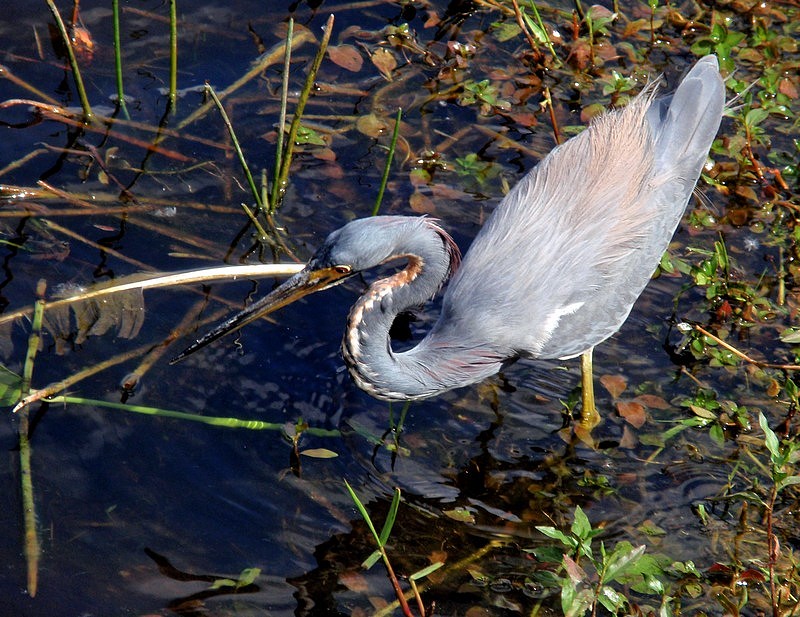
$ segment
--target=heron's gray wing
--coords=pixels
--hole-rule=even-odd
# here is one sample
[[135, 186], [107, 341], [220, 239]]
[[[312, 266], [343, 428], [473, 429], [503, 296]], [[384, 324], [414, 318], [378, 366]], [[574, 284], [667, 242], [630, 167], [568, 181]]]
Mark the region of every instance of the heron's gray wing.
[[[724, 89], [713, 59], [704, 59], [689, 74], [673, 96], [668, 109], [649, 114], [653, 101], [651, 92], [639, 96], [625, 109], [606, 114], [575, 138], [555, 149], [508, 193], [478, 235], [445, 294], [442, 316], [433, 331], [450, 338], [465, 336], [533, 357], [554, 358], [574, 356], [606, 339], [621, 326], [659, 261], [682, 215], [720, 121]], [[692, 98], [700, 110], [691, 107]]]

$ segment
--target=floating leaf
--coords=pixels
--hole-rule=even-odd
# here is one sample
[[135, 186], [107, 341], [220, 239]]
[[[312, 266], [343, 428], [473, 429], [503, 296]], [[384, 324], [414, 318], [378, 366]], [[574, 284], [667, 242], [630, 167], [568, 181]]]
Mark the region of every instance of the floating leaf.
[[360, 71], [363, 65], [363, 58], [356, 47], [352, 45], [345, 44], [336, 46], [329, 47], [327, 51], [330, 58], [335, 64], [349, 71], [354, 72]]
[[505, 21], [501, 22], [496, 22], [492, 24], [492, 32], [495, 38], [500, 42], [505, 42], [514, 38], [521, 33], [521, 29], [515, 22], [509, 21]]
[[337, 160], [336, 154], [331, 148], [326, 147], [322, 148], [318, 148], [313, 150], [312, 154], [315, 159], [326, 161], [333, 162]]
[[631, 428], [631, 427], [627, 425], [623, 427], [623, 434], [619, 441], [619, 447], [623, 449], [632, 449], [636, 447], [639, 442], [639, 438], [637, 434]]
[[244, 586], [249, 585], [255, 582], [261, 572], [261, 568], [246, 568], [240, 573], [237, 586]]
[[295, 143], [299, 145], [316, 145], [323, 146], [327, 145], [325, 139], [316, 131], [306, 126], [301, 124], [298, 128], [295, 138]]
[[372, 54], [371, 58], [372, 62], [381, 73], [388, 81], [392, 81], [392, 73], [395, 68], [397, 68], [397, 62], [392, 52], [385, 48], [379, 48]]
[[768, 397], [772, 398], [777, 397], [780, 393], [781, 387], [779, 382], [775, 379], [771, 378], [768, 383], [768, 385], [765, 391]]
[[245, 568], [240, 574], [237, 580], [225, 578], [221, 578], [214, 581], [211, 586], [211, 589], [218, 589], [226, 587], [232, 587], [238, 589], [242, 587], [245, 587], [253, 583], [261, 573], [261, 568]]
[[664, 398], [656, 395], [648, 394], [643, 394], [634, 398], [633, 401], [645, 406], [647, 409], [669, 409], [671, 406]]
[[443, 512], [444, 515], [452, 519], [457, 521], [471, 524], [475, 523], [474, 515], [470, 511], [463, 507], [459, 507], [451, 510], [447, 510]]
[[386, 119], [378, 117], [377, 115], [371, 113], [360, 117], [356, 120], [356, 127], [359, 132], [369, 137], [376, 138], [385, 133], [389, 128], [389, 124]]
[[315, 448], [301, 451], [300, 454], [311, 458], [317, 458], [324, 459], [335, 458], [339, 455], [335, 452], [325, 448]]
[[370, 590], [370, 586], [363, 574], [353, 570], [345, 570], [338, 574], [337, 581], [350, 591], [361, 594], [368, 594]]
[[210, 587], [213, 590], [220, 589], [224, 587], [235, 587], [237, 582], [232, 579], [222, 578], [214, 581]]
[[613, 398], [618, 398], [627, 387], [627, 383], [624, 377], [620, 375], [604, 375], [600, 378], [600, 382]]
[[661, 527], [657, 525], [652, 521], [648, 519], [638, 526], [637, 529], [644, 534], [652, 537], [665, 536], [667, 532]]
[[716, 420], [717, 416], [711, 411], [703, 407], [696, 405], [692, 404], [688, 406], [694, 414], [700, 418], [708, 420]]
[[646, 414], [645, 409], [641, 404], [634, 402], [629, 402], [621, 401], [616, 404], [619, 415], [636, 428], [641, 428], [646, 421]]
[[411, 207], [412, 211], [418, 214], [432, 214], [436, 211], [436, 207], [433, 201], [428, 197], [417, 191], [418, 192], [413, 193], [409, 199], [409, 206]]

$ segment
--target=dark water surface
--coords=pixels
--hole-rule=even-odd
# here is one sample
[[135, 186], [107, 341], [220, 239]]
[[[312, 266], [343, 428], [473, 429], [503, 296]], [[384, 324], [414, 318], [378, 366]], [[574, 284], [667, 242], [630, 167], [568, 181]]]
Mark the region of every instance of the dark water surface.
[[[577, 363], [518, 363], [488, 382], [410, 406], [398, 452], [379, 445], [389, 427], [390, 408], [359, 391], [349, 380], [338, 349], [345, 317], [364, 281], [356, 280], [303, 301], [171, 367], [167, 360], [194, 336], [186, 335], [147, 370], [129, 403], [214, 416], [229, 416], [342, 431], [340, 436], [302, 436], [300, 450], [329, 449], [339, 457], [293, 459], [291, 442], [279, 432], [221, 428], [82, 405], [33, 405], [33, 477], [42, 550], [38, 595], [31, 599], [25, 591], [16, 417], [0, 423], [0, 443], [8, 454], [0, 470], [5, 505], [0, 511], [0, 612], [4, 615], [323, 615], [370, 613], [394, 597], [379, 564], [365, 574], [358, 565], [374, 548], [342, 484], [346, 478], [381, 523], [395, 485], [405, 497], [391, 544], [399, 572], [410, 573], [443, 556], [450, 565], [500, 539], [510, 542], [475, 565], [500, 586], [473, 586], [466, 571], [450, 572], [425, 595], [446, 614], [460, 614], [479, 606], [488, 614], [529, 613], [535, 601], [524, 586], [531, 559], [519, 550], [543, 542], [534, 525], [568, 523], [577, 504], [613, 539], [623, 537], [678, 558], [713, 563], [692, 506], [714, 495], [726, 482], [727, 467], [715, 465], [734, 448], [712, 446], [703, 432], [671, 443], [661, 452], [639, 443], [636, 430], [614, 412], [612, 397], [598, 384], [599, 405], [606, 419], [595, 435], [602, 447], [595, 449], [562, 438], [562, 405], [578, 383]], [[219, 93], [246, 73], [261, 51], [279, 44], [289, 15], [318, 38], [329, 13], [337, 15], [332, 45], [349, 44], [364, 66], [352, 71], [326, 58], [305, 118], [327, 144], [301, 146], [277, 224], [286, 228], [293, 253], [304, 260], [330, 230], [371, 211], [386, 154], [389, 132], [371, 129], [370, 114], [389, 127], [397, 106], [405, 108], [403, 131], [382, 212], [435, 214], [465, 249], [504, 190], [554, 145], [548, 115], [540, 110], [541, 87], [523, 96], [526, 43], [519, 36], [505, 43], [485, 34], [494, 22], [514, 19], [470, 3], [323, 2], [239, 1], [232, 3], [179, 2], [179, 104], [163, 124], [169, 129], [203, 103], [202, 85], [209, 81]], [[7, 312], [33, 303], [36, 280], [45, 279], [50, 293], [65, 285], [83, 286], [151, 268], [168, 271], [259, 260], [239, 204], [253, 202], [216, 110], [162, 142], [180, 158], [153, 153], [112, 133], [79, 133], [75, 127], [38, 117], [24, 104], [1, 110], [0, 169], [38, 149], [42, 151], [0, 177], [1, 184], [35, 188], [38, 179], [100, 207], [120, 206], [120, 186], [82, 151], [95, 147], [107, 170], [143, 205], [159, 205], [146, 213], [0, 218], [0, 297]], [[597, 374], [625, 377], [631, 396], [647, 392], [668, 402], [693, 394], [697, 385], [674, 366], [662, 345], [681, 340], [669, 327], [674, 297], [685, 279], [662, 277], [649, 286], [620, 333], [596, 350]], [[223, 306], [209, 296], [226, 298], [232, 310], [272, 287], [272, 280], [146, 292], [144, 326], [132, 340], [110, 332], [58, 344], [49, 331], [33, 372], [37, 388], [127, 350], [163, 340], [197, 302], [207, 301], [204, 316]], [[169, 58], [165, 2], [121, 2], [124, 74], [132, 120], [155, 127], [165, 113]], [[6, 69], [67, 107], [80, 104], [48, 27], [53, 21], [44, 3], [10, 3], [0, 20]], [[273, 163], [280, 69], [275, 64], [224, 101], [255, 175]], [[80, 12], [95, 48], [80, 59], [91, 103], [112, 114], [114, 85], [110, 2], [84, 0]], [[467, 67], [474, 80], [498, 79], [517, 116], [488, 114], [440, 93], [458, 81], [445, 72], [455, 64], [447, 42], [480, 42]], [[580, 110], [591, 101], [609, 102], [587, 83], [570, 86], [568, 70], [550, 77], [562, 126], [581, 125]], [[119, 402], [121, 382], [140, 362], [133, 359], [69, 387], [69, 394]], [[5, 366], [20, 372], [30, 323], [21, 319], [6, 337]], [[238, 593], [209, 593], [209, 576], [235, 577], [246, 568], [261, 568], [258, 579]], [[693, 59], [661, 48], [652, 54], [653, 69], [675, 78]], [[290, 113], [316, 46], [304, 43], [294, 52]], [[456, 173], [458, 159], [475, 153], [494, 166], [484, 182]], [[391, 83], [382, 76], [367, 54], [386, 49], [399, 64]], [[77, 209], [68, 199], [29, 195], [9, 202]], [[7, 78], [0, 81], [0, 100], [38, 97]], [[686, 416], [686, 410], [669, 403], [666, 409], [651, 409], [648, 423]], [[435, 319], [437, 302], [418, 314], [411, 328], [418, 337]], [[387, 44], [387, 30], [407, 24], [413, 34], [403, 47]], [[703, 312], [701, 292], [690, 291], [680, 300], [682, 312]], [[704, 376], [734, 393], [745, 387], [725, 373]], [[155, 136], [146, 127], [117, 129], [148, 144]], [[426, 156], [434, 176], [424, 182], [412, 172]], [[647, 521], [666, 533], [650, 539], [637, 529]], [[166, 562], [203, 580], [183, 580], [162, 566]], [[458, 507], [472, 514], [470, 523], [445, 516]], [[627, 76], [637, 68], [621, 57], [613, 65]], [[710, 248], [715, 235], [706, 232], [690, 242]]]

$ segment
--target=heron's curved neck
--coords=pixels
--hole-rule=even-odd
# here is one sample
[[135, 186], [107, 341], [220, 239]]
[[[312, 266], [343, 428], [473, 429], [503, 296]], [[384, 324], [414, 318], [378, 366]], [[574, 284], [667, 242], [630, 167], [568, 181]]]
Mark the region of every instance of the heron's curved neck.
[[442, 340], [434, 328], [415, 348], [397, 354], [392, 350], [389, 332], [395, 318], [402, 311], [422, 304], [434, 296], [444, 282], [456, 269], [461, 259], [457, 247], [451, 238], [431, 220], [410, 218], [408, 232], [395, 235], [392, 247], [388, 247], [386, 261], [404, 258], [408, 260], [406, 268], [373, 283], [350, 310], [342, 347], [349, 371], [359, 387], [377, 398], [388, 400], [405, 400], [429, 397], [449, 389], [476, 382], [497, 371], [501, 362], [465, 377], [463, 356], [466, 350], [460, 341]]

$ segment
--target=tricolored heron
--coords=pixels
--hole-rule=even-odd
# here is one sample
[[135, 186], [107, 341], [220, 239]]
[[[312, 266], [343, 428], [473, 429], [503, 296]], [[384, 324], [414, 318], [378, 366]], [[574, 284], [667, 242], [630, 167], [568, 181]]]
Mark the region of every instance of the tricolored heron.
[[[655, 85], [650, 85], [625, 108], [602, 114], [582, 133], [554, 149], [505, 196], [476, 237], [461, 264], [459, 250], [450, 236], [431, 217], [381, 216], [356, 220], [330, 234], [302, 271], [189, 346], [174, 362], [220, 337], [310, 293], [334, 286], [358, 273], [390, 261], [405, 259], [406, 268], [373, 283], [350, 310], [342, 346], [344, 359], [356, 384], [367, 393], [384, 400], [417, 400], [484, 380], [518, 358], [565, 359], [584, 354], [582, 422], [590, 428], [600, 420], [593, 403], [590, 350], [620, 329], [661, 258], [679, 222], [701, 172], [722, 117], [725, 91], [715, 56], [706, 56], [696, 63], [671, 97], [655, 98]], [[404, 352], [393, 352], [388, 332], [399, 312], [431, 299], [451, 275], [437, 323], [416, 346]]]

